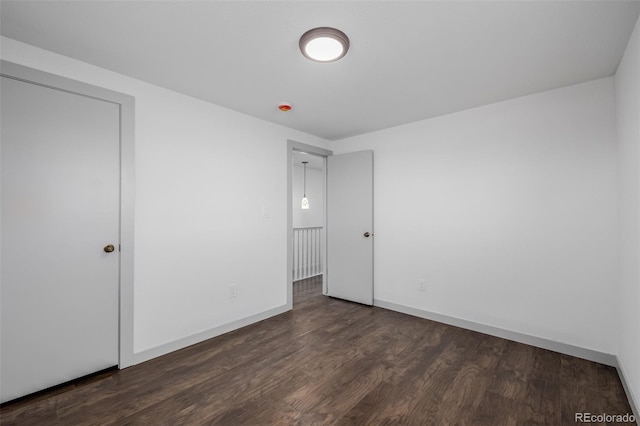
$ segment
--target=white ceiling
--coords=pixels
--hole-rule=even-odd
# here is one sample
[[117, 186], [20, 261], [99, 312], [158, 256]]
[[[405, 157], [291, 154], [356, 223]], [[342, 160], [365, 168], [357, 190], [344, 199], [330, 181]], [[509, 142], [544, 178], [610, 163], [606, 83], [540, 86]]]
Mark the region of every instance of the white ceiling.
[[[614, 74], [638, 15], [640, 1], [265, 1], [1, 1], [0, 34], [273, 122], [333, 140]], [[306, 30], [319, 26], [333, 26], [350, 36], [351, 48], [346, 57], [335, 63], [315, 63], [304, 58], [298, 50], [298, 39]], [[292, 102], [293, 110], [285, 114], [276, 108], [280, 101]]]

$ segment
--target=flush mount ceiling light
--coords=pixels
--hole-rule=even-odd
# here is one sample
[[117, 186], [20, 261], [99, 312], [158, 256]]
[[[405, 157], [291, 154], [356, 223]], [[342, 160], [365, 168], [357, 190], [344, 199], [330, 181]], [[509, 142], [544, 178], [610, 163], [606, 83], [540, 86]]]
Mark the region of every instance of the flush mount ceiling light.
[[319, 62], [330, 62], [338, 60], [345, 56], [349, 48], [350, 43], [348, 37], [341, 31], [337, 29], [328, 27], [320, 27], [309, 30], [300, 37], [299, 46], [303, 55], [309, 59]]

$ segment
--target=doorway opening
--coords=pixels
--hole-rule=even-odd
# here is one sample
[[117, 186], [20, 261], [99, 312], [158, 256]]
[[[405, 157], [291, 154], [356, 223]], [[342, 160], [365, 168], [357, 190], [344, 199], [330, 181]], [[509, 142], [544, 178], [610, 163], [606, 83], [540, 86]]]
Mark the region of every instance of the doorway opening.
[[326, 295], [326, 280], [322, 280], [326, 275], [326, 201], [326, 157], [333, 152], [324, 149], [288, 140], [287, 150], [288, 166], [288, 203], [287, 284], [287, 303], [289, 308], [293, 308], [294, 292], [297, 300], [322, 289], [322, 293]]
[[287, 150], [288, 189], [287, 222], [288, 233], [287, 250], [287, 308], [293, 309], [294, 255], [294, 208], [310, 206], [309, 194], [294, 194], [294, 162], [303, 162], [315, 156], [321, 157], [323, 162], [323, 195], [322, 199], [323, 225], [319, 237], [319, 253], [321, 257], [322, 283], [322, 294], [372, 306], [374, 301], [373, 276], [373, 150], [358, 151], [336, 155], [328, 150], [288, 140]]
[[293, 151], [292, 172], [293, 177], [292, 188], [292, 242], [293, 248], [292, 263], [293, 299], [295, 304], [297, 299], [322, 292], [323, 274], [324, 270], [325, 212], [324, 204], [325, 180], [324, 157], [301, 151]]

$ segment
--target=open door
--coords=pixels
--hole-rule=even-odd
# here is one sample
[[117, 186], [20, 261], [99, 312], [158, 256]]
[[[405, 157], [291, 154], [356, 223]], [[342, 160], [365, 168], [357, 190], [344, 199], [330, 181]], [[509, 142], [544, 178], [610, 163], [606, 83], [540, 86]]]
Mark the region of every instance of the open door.
[[373, 151], [369, 150], [331, 156], [327, 158], [327, 274], [327, 295], [367, 305], [373, 305]]

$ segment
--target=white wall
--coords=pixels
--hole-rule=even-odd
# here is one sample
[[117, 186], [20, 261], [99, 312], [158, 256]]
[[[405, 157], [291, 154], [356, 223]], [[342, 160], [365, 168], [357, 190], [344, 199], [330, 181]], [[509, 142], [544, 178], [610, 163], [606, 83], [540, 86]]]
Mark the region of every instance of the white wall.
[[640, 408], [640, 188], [640, 23], [636, 23], [635, 29], [629, 41], [622, 61], [615, 76], [616, 111], [619, 149], [618, 157], [619, 165], [619, 218], [620, 288], [618, 297], [619, 307], [619, 323], [616, 333], [618, 337], [618, 359], [636, 406]]
[[[552, 340], [610, 354], [616, 351], [615, 331], [617, 239], [616, 158], [613, 78], [606, 78], [333, 142], [331, 148], [336, 153], [374, 149], [375, 249], [375, 299]], [[418, 292], [418, 279], [426, 279], [427, 292]]]
[[303, 192], [303, 167], [297, 164], [293, 166], [293, 179], [292, 222], [294, 228], [303, 227], [319, 227], [324, 226], [324, 208], [323, 189], [324, 172], [319, 169], [311, 168], [307, 167], [307, 197], [309, 201], [309, 210], [301, 210], [301, 203]]
[[[135, 151], [136, 194], [135, 215], [134, 352], [140, 352], [259, 313], [286, 305], [286, 278], [287, 138], [326, 148], [327, 142], [313, 136], [272, 124], [112, 72], [2, 37], [1, 42], [2, 59], [131, 95], [136, 98]], [[238, 298], [227, 298], [230, 283], [238, 284]], [[270, 218], [262, 218], [262, 206], [269, 208]]]

